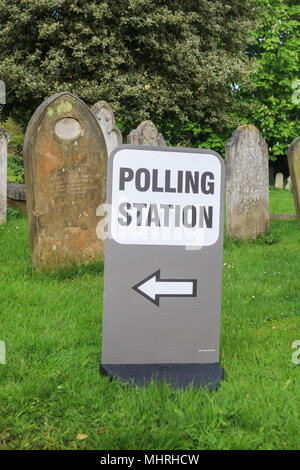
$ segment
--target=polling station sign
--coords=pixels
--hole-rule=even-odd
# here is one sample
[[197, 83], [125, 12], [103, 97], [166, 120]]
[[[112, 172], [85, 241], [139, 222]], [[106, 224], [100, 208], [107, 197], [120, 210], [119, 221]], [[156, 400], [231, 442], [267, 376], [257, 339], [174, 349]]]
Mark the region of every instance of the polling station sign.
[[225, 165], [221, 157], [214, 151], [193, 149], [123, 145], [117, 148], [110, 156], [107, 175], [108, 235], [106, 239], [103, 318], [102, 370], [119, 379], [139, 383], [148, 382], [154, 375], [159, 379], [182, 385], [192, 382], [201, 385], [211, 383], [213, 388], [222, 377], [223, 371], [219, 364], [219, 348], [221, 297]]
[[111, 235], [117, 243], [128, 244], [179, 246], [206, 246], [213, 245], [219, 237], [220, 217], [220, 197], [221, 161], [213, 154], [202, 154], [202, 158], [196, 158], [194, 153], [179, 151], [152, 150], [143, 151], [131, 148], [121, 148], [115, 156], [113, 164]]

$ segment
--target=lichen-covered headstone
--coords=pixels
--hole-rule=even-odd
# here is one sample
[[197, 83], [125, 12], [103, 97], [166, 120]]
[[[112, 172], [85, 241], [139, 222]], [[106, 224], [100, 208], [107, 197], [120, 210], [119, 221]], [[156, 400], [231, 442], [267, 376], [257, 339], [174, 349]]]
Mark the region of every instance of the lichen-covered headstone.
[[156, 127], [152, 121], [147, 120], [140, 123], [138, 127], [132, 131], [130, 133], [127, 137], [127, 144], [143, 145], [154, 146], [167, 146], [164, 137], [158, 131]]
[[115, 123], [115, 119], [113, 111], [109, 104], [105, 101], [99, 101], [90, 109], [95, 115], [99, 123], [103, 133], [106, 142], [108, 153], [108, 157], [114, 149], [122, 144], [122, 135], [119, 129]]
[[256, 127], [251, 125], [241, 125], [233, 134], [226, 147], [226, 215], [227, 233], [230, 238], [234, 238], [251, 239], [255, 238], [260, 234], [266, 234], [269, 226], [269, 185], [268, 162], [268, 147], [265, 141]]
[[285, 187], [286, 190], [291, 190], [292, 188], [292, 184], [291, 177], [290, 175], [287, 179], [287, 183]]
[[24, 158], [27, 208], [32, 262], [36, 268], [52, 268], [78, 263], [85, 263], [99, 258], [103, 255], [104, 241], [97, 238], [96, 227], [99, 220], [96, 215], [96, 208], [105, 201], [106, 185], [107, 150], [103, 134], [95, 116], [83, 102], [71, 94], [64, 92], [50, 97], [36, 110], [27, 128], [24, 145]]
[[300, 224], [300, 137], [297, 137], [290, 145], [288, 151], [288, 162], [289, 168], [292, 184], [292, 188], [295, 205], [296, 213], [296, 217], [299, 224]]
[[4, 129], [0, 128], [0, 225], [6, 222], [6, 218], [7, 196], [7, 148], [10, 137], [8, 133]]
[[275, 187], [278, 189], [283, 189], [283, 179], [284, 177], [282, 173], [277, 173], [275, 179]]

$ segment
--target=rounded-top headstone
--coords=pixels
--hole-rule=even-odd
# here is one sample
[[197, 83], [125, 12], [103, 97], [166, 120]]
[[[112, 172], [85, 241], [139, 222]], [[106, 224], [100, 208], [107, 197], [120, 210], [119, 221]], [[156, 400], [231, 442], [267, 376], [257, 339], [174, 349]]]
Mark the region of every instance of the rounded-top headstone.
[[300, 137], [297, 137], [290, 145], [288, 151], [288, 162], [291, 179], [292, 184], [292, 188], [295, 205], [296, 213], [296, 217], [299, 224], [300, 224]]
[[95, 116], [81, 100], [66, 91], [49, 98], [41, 104], [32, 117], [26, 132], [24, 146], [24, 160], [28, 217], [31, 253], [34, 266], [38, 268], [50, 268], [78, 263], [83, 263], [100, 258], [104, 250], [104, 242], [96, 237], [96, 227], [99, 220], [96, 215], [96, 208], [105, 201], [106, 185], [107, 150], [103, 134]]
[[158, 131], [156, 127], [152, 121], [147, 120], [140, 123], [138, 127], [132, 131], [130, 133], [127, 137], [127, 144], [141, 145], [158, 146], [167, 146], [164, 137]]
[[277, 173], [275, 179], [275, 187], [278, 189], [283, 189], [283, 185], [284, 175], [281, 173]]
[[122, 144], [122, 135], [119, 129], [115, 123], [115, 117], [112, 109], [110, 105], [105, 101], [99, 101], [90, 109], [95, 115], [102, 130], [106, 142], [108, 153], [108, 157], [114, 149]]
[[242, 125], [236, 129], [231, 138], [226, 146], [226, 217], [227, 233], [230, 238], [234, 238], [251, 239], [255, 238], [260, 234], [266, 234], [269, 226], [269, 184], [268, 161], [268, 147], [259, 130], [254, 125]]

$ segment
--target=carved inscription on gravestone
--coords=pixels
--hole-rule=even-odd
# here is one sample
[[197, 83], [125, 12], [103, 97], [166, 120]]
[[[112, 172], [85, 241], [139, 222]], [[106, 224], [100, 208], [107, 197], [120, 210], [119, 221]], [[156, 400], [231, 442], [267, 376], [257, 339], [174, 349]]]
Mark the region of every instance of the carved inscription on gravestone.
[[99, 219], [96, 215], [96, 208], [105, 201], [107, 150], [103, 134], [94, 115], [82, 101], [69, 93], [64, 92], [50, 97], [36, 110], [27, 129], [24, 145], [24, 154], [27, 206], [32, 261], [36, 268], [51, 268], [81, 262], [85, 263], [97, 259], [103, 255], [104, 242], [96, 237], [96, 227]]

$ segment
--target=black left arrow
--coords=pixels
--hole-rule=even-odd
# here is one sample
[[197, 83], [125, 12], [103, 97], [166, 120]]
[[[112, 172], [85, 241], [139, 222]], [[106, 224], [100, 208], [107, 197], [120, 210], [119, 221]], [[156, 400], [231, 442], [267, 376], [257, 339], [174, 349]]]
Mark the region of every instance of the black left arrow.
[[160, 270], [158, 270], [131, 288], [149, 300], [156, 305], [159, 306], [159, 301], [160, 297], [196, 297], [197, 293], [197, 280], [183, 279], [160, 279]]

